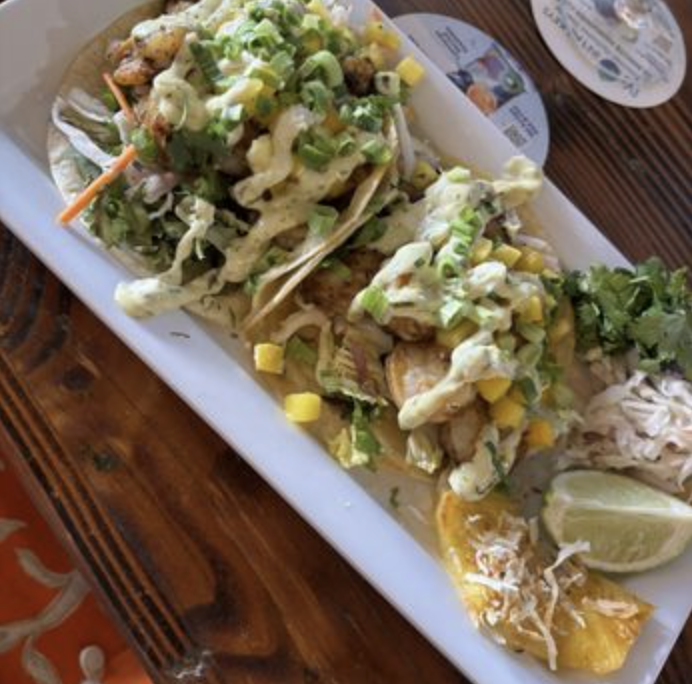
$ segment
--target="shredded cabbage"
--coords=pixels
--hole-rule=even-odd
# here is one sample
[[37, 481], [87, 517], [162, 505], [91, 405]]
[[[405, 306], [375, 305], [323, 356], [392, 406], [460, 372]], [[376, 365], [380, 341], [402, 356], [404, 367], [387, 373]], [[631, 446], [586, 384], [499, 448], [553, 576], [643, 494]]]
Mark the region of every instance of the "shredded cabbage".
[[[591, 400], [584, 414], [584, 424], [578, 441], [561, 460], [562, 466], [580, 465], [603, 469], [632, 469], [642, 478], [671, 493], [685, 493], [686, 486], [692, 475], [692, 383], [671, 375], [652, 377], [637, 370], [625, 383], [612, 385]], [[687, 493], [688, 499], [692, 499], [692, 494]]]

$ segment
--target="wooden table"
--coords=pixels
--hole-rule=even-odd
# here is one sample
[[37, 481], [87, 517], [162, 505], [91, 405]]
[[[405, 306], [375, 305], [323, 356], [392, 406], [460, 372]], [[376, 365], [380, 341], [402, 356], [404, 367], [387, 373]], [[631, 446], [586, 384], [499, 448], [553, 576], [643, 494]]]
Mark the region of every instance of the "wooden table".
[[[0, 228], [0, 417], [12, 462], [156, 682], [402, 684], [465, 682], [464, 678], [400, 616], [211, 431], [6, 231]], [[527, 0], [382, 0], [383, 9], [393, 14], [414, 10], [436, 11], [458, 16], [496, 36], [525, 64], [542, 89], [551, 122], [552, 150], [546, 170], [557, 183], [631, 258], [641, 259], [658, 252], [671, 266], [692, 262], [692, 186], [689, 147], [692, 117], [692, 77], [673, 101], [649, 111], [625, 110], [591, 95], [558, 66], [537, 35]], [[668, 684], [692, 683], [692, 626], [689, 622], [660, 680]], [[692, 7], [688, 0], [668, 0], [685, 30], [688, 43], [692, 47]], [[199, 671], [201, 679], [181, 677]]]

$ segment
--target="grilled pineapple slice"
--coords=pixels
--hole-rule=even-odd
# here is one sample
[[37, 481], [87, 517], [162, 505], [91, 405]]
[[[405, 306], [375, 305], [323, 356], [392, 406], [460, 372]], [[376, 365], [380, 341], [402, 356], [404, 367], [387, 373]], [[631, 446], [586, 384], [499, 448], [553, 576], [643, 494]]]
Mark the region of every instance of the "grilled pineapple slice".
[[513, 650], [526, 651], [557, 668], [580, 669], [602, 675], [619, 669], [652, 611], [652, 606], [642, 601], [622, 587], [566, 558], [567, 554], [553, 564], [537, 546], [531, 526], [519, 516], [516, 508], [506, 496], [493, 494], [478, 502], [466, 502], [447, 491], [440, 501], [437, 513], [437, 524], [444, 560], [476, 625], [491, 631], [495, 638]]

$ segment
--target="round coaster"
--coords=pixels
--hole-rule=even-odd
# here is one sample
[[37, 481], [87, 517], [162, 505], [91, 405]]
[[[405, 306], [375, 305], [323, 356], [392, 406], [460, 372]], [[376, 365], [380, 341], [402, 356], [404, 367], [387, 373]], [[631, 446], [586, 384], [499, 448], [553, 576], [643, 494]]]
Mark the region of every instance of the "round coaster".
[[637, 108], [654, 107], [673, 97], [682, 84], [686, 69], [686, 56], [683, 35], [673, 15], [664, 3], [655, 3], [652, 20], [637, 31], [619, 20], [613, 9], [615, 0], [532, 0], [533, 13], [540, 32], [548, 47], [564, 68], [586, 87], [605, 99], [621, 105]]
[[434, 14], [417, 13], [397, 17], [394, 21], [445, 73], [504, 134], [523, 153], [541, 165], [546, 161], [549, 145], [549, 128], [547, 116], [540, 94], [526, 71], [508, 52], [491, 37], [474, 27], [456, 19]]

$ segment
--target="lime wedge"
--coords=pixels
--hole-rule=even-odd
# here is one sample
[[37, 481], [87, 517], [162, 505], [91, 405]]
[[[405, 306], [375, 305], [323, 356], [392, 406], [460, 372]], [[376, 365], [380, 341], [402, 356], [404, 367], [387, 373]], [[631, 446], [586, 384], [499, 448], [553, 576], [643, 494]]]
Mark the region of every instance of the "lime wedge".
[[610, 572], [638, 572], [659, 566], [680, 555], [692, 538], [692, 507], [675, 498], [628, 477], [597, 471], [575, 471], [561, 474], [552, 481], [542, 513], [543, 522], [556, 543], [565, 544], [582, 540], [590, 542], [590, 552], [580, 557], [588, 567]]

